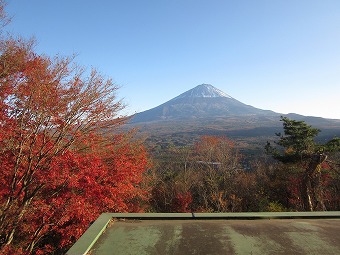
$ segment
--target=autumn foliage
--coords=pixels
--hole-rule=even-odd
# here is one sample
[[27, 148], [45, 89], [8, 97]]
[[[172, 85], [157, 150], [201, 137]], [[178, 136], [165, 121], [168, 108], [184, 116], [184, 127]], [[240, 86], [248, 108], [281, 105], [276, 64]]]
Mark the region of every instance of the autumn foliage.
[[[154, 159], [154, 166], [150, 167], [146, 149], [134, 136], [133, 132], [122, 132], [120, 126], [127, 121], [127, 117], [119, 115], [124, 106], [116, 97], [117, 86], [94, 70], [88, 73], [74, 63], [74, 59], [59, 57], [51, 58], [34, 52], [34, 42], [3, 36], [0, 31], [0, 160], [1, 164], [0, 179], [0, 254], [64, 254], [98, 216], [104, 212], [142, 212], [145, 208], [152, 212], [220, 212], [306, 210], [305, 201], [302, 194], [314, 194], [315, 199], [325, 210], [340, 210], [340, 161], [340, 138], [334, 138], [322, 147], [312, 140], [319, 131], [301, 122], [284, 119], [284, 127], [292, 132], [280, 137], [278, 144], [286, 150], [280, 152], [267, 143], [266, 149], [279, 163], [267, 155], [260, 156], [255, 160], [246, 162], [232, 141], [226, 137], [214, 136], [203, 136], [191, 146], [168, 149], [167, 157]], [[2, 0], [0, 0], [0, 26], [7, 22]], [[313, 167], [313, 157], [327, 152], [327, 156]], [[310, 174], [303, 179], [303, 172]]]
[[[154, 167], [152, 189], [150, 203], [155, 212], [246, 212], [269, 211], [273, 212], [284, 211], [306, 211], [301, 193], [303, 186], [303, 175], [304, 169], [300, 166], [308, 166], [309, 161], [304, 161], [292, 165], [276, 161], [269, 155], [259, 153], [256, 158], [250, 160], [240, 153], [235, 146], [234, 142], [223, 136], [210, 136], [204, 135], [191, 146], [180, 148], [170, 148], [168, 154], [172, 154], [172, 158], [168, 157], [159, 158]], [[318, 181], [326, 210], [340, 210], [339, 192], [340, 188], [339, 161], [339, 151], [328, 155], [330, 159], [320, 164], [320, 177]]]
[[123, 106], [115, 97], [116, 87], [111, 80], [106, 79], [94, 70], [87, 75], [68, 58], [51, 58], [36, 54], [33, 49], [33, 43], [20, 39], [10, 39], [2, 40], [0, 47], [0, 158], [1, 162], [0, 183], [0, 253], [30, 254], [63, 253], [88, 227], [91, 221], [95, 220], [101, 212], [117, 212], [139, 211], [141, 202], [146, 199], [147, 194], [141, 187], [142, 176], [147, 166], [147, 156], [144, 147], [132, 138], [132, 133], [121, 133], [116, 129], [127, 119], [118, 115]]

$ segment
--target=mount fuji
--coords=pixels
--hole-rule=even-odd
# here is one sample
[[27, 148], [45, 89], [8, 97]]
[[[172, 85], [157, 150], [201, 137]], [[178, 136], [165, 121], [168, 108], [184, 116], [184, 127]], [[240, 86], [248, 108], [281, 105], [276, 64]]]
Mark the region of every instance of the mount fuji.
[[319, 140], [328, 140], [335, 136], [340, 136], [340, 120], [325, 119], [318, 117], [305, 116], [297, 114], [282, 114], [267, 110], [259, 109], [241, 102], [211, 85], [207, 84], [201, 84], [156, 107], [146, 111], [138, 113], [131, 117], [130, 122], [125, 126], [128, 128], [136, 128], [151, 146], [165, 148], [170, 144], [185, 146], [194, 142], [202, 135], [224, 135], [238, 142], [240, 148], [244, 148], [249, 151], [249, 148], [253, 148], [255, 152], [259, 148], [263, 149], [263, 145], [268, 141], [274, 141], [276, 138], [275, 133], [282, 132], [282, 124], [280, 120], [281, 115], [292, 119], [304, 121], [309, 124], [322, 130], [321, 135], [319, 135]]
[[189, 119], [210, 118], [218, 117], [245, 116], [261, 115], [262, 116], [280, 116], [280, 114], [272, 111], [259, 109], [249, 105], [247, 105], [237, 100], [220, 90], [209, 84], [201, 84], [158, 106], [149, 110], [136, 114], [132, 119], [132, 123], [148, 122], [153, 121]]

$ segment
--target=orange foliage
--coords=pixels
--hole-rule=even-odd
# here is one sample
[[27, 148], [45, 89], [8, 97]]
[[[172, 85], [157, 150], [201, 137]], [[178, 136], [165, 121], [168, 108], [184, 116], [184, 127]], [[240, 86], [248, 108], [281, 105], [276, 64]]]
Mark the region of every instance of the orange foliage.
[[86, 79], [79, 68], [71, 67], [71, 59], [51, 59], [34, 53], [28, 42], [11, 40], [1, 45], [0, 68], [0, 159], [2, 163], [2, 170], [0, 174], [0, 253], [19, 254], [45, 254], [54, 249], [58, 249], [61, 253], [85, 231], [89, 225], [100, 213], [108, 211], [117, 212], [140, 211], [139, 202], [145, 200], [147, 195], [140, 185], [143, 173], [147, 166], [147, 155], [143, 146], [129, 139], [129, 134], [116, 134], [115, 128], [125, 121], [126, 117], [118, 118], [117, 114], [123, 106], [115, 97], [116, 86], [110, 80], [106, 80], [94, 70]]

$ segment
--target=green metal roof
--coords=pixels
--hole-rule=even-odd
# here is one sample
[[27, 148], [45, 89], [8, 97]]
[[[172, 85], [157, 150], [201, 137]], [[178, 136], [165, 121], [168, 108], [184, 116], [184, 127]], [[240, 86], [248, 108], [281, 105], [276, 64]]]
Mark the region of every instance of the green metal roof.
[[143, 214], [135, 213], [127, 214], [107, 213], [101, 215], [67, 253], [69, 255], [89, 254], [93, 255], [124, 254], [258, 254], [340, 254], [340, 212], [286, 212], [284, 213], [147, 213]]

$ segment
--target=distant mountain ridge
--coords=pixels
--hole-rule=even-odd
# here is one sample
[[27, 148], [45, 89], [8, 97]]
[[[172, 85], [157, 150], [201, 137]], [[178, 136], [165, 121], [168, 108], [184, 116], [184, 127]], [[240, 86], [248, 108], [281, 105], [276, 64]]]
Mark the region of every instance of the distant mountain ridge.
[[239, 101], [222, 91], [209, 84], [201, 84], [158, 106], [149, 110], [137, 114], [133, 117], [131, 122], [135, 123], [156, 121], [169, 120], [193, 119], [210, 117], [209, 118], [217, 117], [257, 115], [270, 116], [276, 116], [281, 114], [272, 111], [259, 109], [249, 105], [247, 105]]
[[138, 127], [138, 131], [152, 150], [161, 150], [173, 145], [178, 146], [184, 146], [191, 145], [203, 135], [209, 135], [226, 136], [237, 142], [238, 148], [251, 154], [262, 151], [267, 141], [273, 141], [277, 138], [275, 134], [283, 131], [280, 117], [285, 116], [291, 119], [299, 120], [322, 130], [318, 138], [320, 142], [327, 141], [335, 136], [340, 137], [340, 120], [335, 120], [318, 117], [300, 115], [295, 113], [287, 114], [282, 114], [267, 110], [259, 109], [241, 102], [209, 84], [201, 84], [158, 106], [149, 110], [139, 113], [133, 116], [129, 123], [124, 126], [128, 129]]

